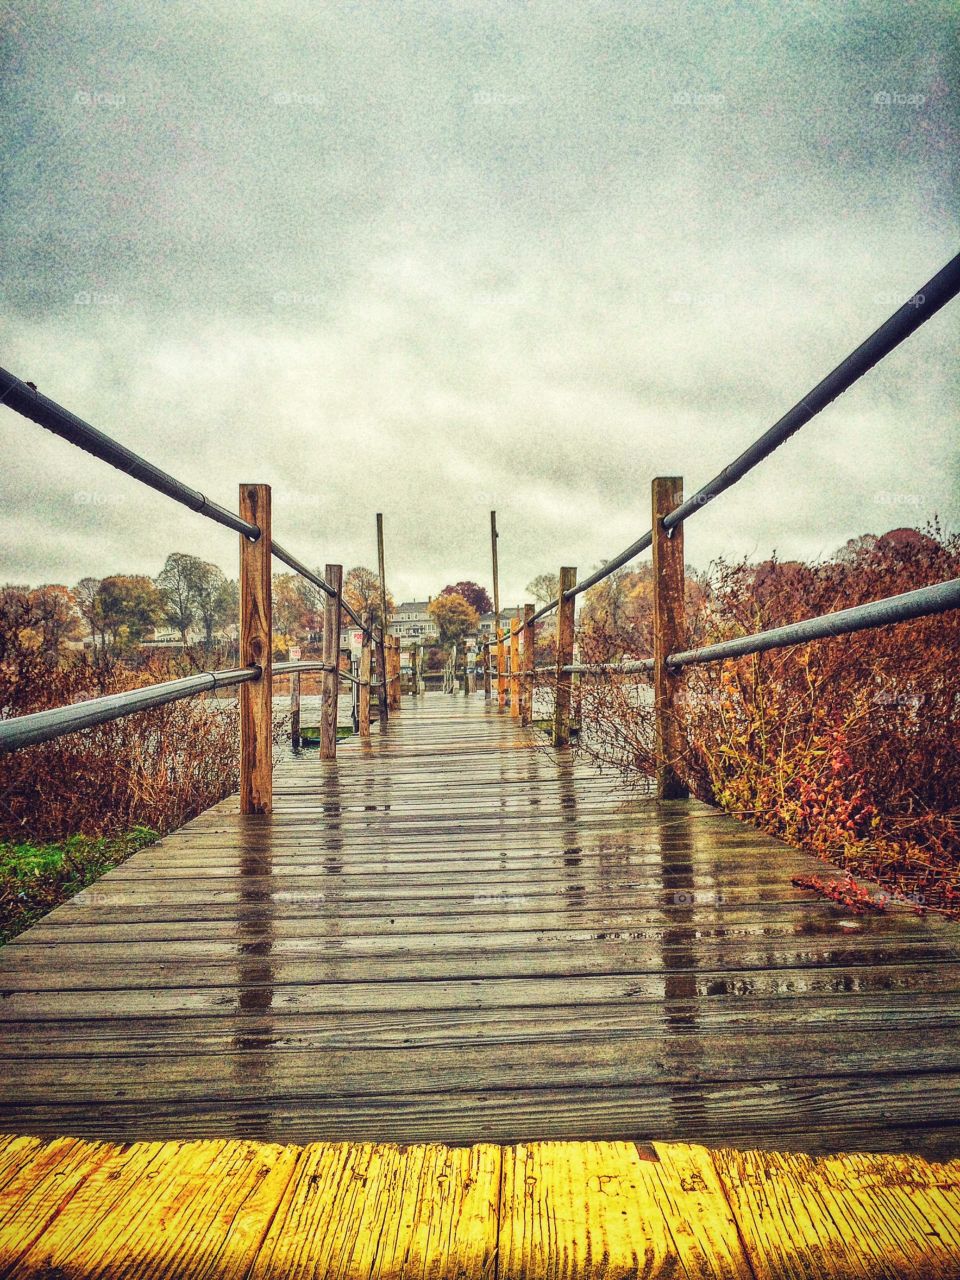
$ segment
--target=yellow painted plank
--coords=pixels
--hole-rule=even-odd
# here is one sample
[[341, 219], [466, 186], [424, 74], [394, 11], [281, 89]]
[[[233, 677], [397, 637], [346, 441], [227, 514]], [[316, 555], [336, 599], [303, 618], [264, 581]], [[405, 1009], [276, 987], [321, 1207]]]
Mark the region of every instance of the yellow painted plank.
[[102, 1280], [165, 1277], [215, 1277], [245, 1277], [261, 1243], [297, 1160], [297, 1149], [242, 1141], [142, 1143], [129, 1148], [115, 1147], [24, 1257], [16, 1274], [28, 1276], [56, 1275], [59, 1280], [76, 1280], [96, 1274]]
[[295, 1280], [299, 1277], [335, 1277], [340, 1280], [357, 1277], [478, 1277], [491, 1275], [496, 1246], [500, 1149], [489, 1145], [458, 1149], [435, 1144], [400, 1147], [390, 1144], [317, 1144], [308, 1146], [254, 1268], [251, 1280]]
[[811, 1280], [820, 1276], [840, 1280], [886, 1277], [896, 1280], [956, 1280], [960, 1272], [960, 1160], [941, 1165], [900, 1155], [841, 1155], [817, 1158], [803, 1154], [713, 1151], [712, 1160], [724, 1184], [757, 1276]]
[[712, 1165], [700, 1149], [682, 1146], [661, 1151], [661, 1161], [645, 1158], [634, 1144], [618, 1142], [542, 1142], [504, 1149], [499, 1274], [524, 1280], [635, 1277], [746, 1277], [750, 1274], [726, 1200]]
[[19, 1259], [40, 1239], [47, 1228], [66, 1208], [76, 1191], [105, 1158], [106, 1151], [102, 1144], [85, 1142], [71, 1138], [56, 1138], [27, 1148], [22, 1161], [0, 1189], [0, 1275], [14, 1270]]
[[63, 1138], [48, 1140], [0, 1137], [0, 1275], [63, 1280], [174, 1280], [321, 1280], [482, 1280], [613, 1280], [617, 1277], [692, 1277], [731, 1280], [875, 1280], [956, 1280], [960, 1273], [960, 1160], [941, 1165], [895, 1155], [840, 1155], [823, 1158], [762, 1152], [712, 1151], [688, 1144], [655, 1144], [652, 1158], [632, 1144], [616, 1142], [527, 1143], [513, 1147], [320, 1143], [299, 1147], [233, 1140], [141, 1143], [121, 1146]]

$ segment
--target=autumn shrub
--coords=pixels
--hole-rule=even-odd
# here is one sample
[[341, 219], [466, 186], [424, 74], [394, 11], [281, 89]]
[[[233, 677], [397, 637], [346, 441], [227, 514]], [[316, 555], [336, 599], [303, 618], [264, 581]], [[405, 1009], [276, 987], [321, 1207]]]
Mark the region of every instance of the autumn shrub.
[[[238, 786], [239, 730], [235, 698], [206, 696], [180, 701], [4, 756], [0, 765], [0, 840], [58, 841], [72, 835], [109, 836], [143, 826], [162, 833], [176, 827], [232, 791]], [[102, 654], [95, 660], [85, 653], [69, 652], [53, 667], [38, 631], [28, 593], [6, 592], [0, 618], [0, 716], [22, 715], [177, 677], [193, 667], [189, 655], [141, 654], [135, 666]]]
[[[680, 769], [693, 794], [854, 873], [869, 876], [925, 905], [954, 912], [960, 907], [960, 695], [956, 656], [960, 646], [960, 614], [950, 613], [722, 663], [688, 668], [680, 678], [684, 749]], [[825, 563], [716, 564], [708, 587], [688, 611], [692, 645], [771, 628], [960, 576], [960, 541], [933, 528], [924, 533], [908, 530], [857, 540]], [[654, 771], [652, 700], [648, 682], [620, 677], [583, 685], [584, 750], [640, 778]], [[616, 627], [594, 626], [580, 642], [584, 662], [628, 655]]]

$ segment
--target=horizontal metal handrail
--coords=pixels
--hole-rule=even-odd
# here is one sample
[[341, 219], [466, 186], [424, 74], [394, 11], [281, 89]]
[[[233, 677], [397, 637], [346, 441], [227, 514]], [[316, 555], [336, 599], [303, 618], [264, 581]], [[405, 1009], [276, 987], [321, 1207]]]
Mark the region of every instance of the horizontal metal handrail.
[[279, 676], [301, 673], [335, 671], [334, 665], [317, 660], [300, 660], [298, 661], [281, 662], [272, 664], [272, 674]]
[[[204, 494], [181, 481], [91, 425], [8, 371], [0, 367], [0, 402], [55, 434], [144, 484], [200, 514], [253, 540], [259, 539], [261, 531], [258, 527], [209, 499]], [[284, 548], [271, 539], [271, 553], [332, 598], [335, 593], [332, 587]], [[373, 634], [347, 602], [342, 600], [344, 611], [366, 634]]]
[[136, 713], [200, 694], [257, 680], [261, 675], [261, 667], [246, 667], [213, 672], [207, 672], [88, 700], [0, 721], [0, 753], [9, 752], [48, 741], [66, 734], [93, 727]]
[[960, 607], [960, 577], [940, 583], [773, 629], [669, 655], [666, 659], [668, 666], [678, 668], [739, 657], [816, 640], [884, 626], [925, 616], [932, 616]]
[[216, 522], [255, 540], [260, 536], [259, 528], [226, 509], [100, 431], [4, 369], [0, 369], [0, 401], [39, 425], [146, 485]]
[[[792, 408], [716, 476], [663, 518], [663, 528], [669, 532], [737, 482], [871, 369], [960, 292], [960, 254], [947, 264]], [[565, 599], [574, 599], [652, 546], [652, 529], [563, 594]], [[534, 614], [533, 622], [558, 608], [560, 598], [544, 605]]]

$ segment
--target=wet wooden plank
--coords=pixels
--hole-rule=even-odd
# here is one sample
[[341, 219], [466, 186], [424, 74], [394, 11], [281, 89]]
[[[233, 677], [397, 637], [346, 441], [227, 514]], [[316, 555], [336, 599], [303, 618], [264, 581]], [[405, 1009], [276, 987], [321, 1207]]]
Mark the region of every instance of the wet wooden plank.
[[896, 1150], [956, 1151], [960, 938], [957, 926], [895, 908], [859, 918], [792, 886], [791, 876], [823, 866], [695, 801], [653, 801], [524, 731], [481, 700], [435, 695], [404, 707], [368, 745], [345, 740], [335, 762], [307, 756], [276, 769], [274, 814], [241, 818], [233, 797], [107, 876], [0, 952], [0, 1115], [8, 1127], [121, 1138], [191, 1136], [461, 1143], [568, 1138], [709, 1140], [827, 1150], [833, 1137], [859, 1148], [885, 1134]]

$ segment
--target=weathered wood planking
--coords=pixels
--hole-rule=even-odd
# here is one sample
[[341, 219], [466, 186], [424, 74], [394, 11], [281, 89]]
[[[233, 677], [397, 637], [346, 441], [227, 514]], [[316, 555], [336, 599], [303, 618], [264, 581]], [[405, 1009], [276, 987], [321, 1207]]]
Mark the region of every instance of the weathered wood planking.
[[727, 1280], [870, 1280], [874, 1277], [954, 1280], [960, 1269], [960, 1161], [943, 1164], [887, 1155], [836, 1155], [824, 1159], [770, 1152], [710, 1151], [698, 1145], [616, 1142], [539, 1142], [506, 1146], [364, 1143], [268, 1144], [243, 1140], [139, 1143], [121, 1146], [73, 1139], [0, 1138], [0, 1273], [28, 1280], [98, 1276], [102, 1280], [215, 1277], [254, 1280], [371, 1280], [395, 1278], [542, 1280], [634, 1280], [639, 1277]]
[[273, 814], [241, 817], [232, 798], [106, 876], [0, 952], [0, 1128], [121, 1140], [169, 1137], [510, 1143], [538, 1139], [678, 1140], [805, 1151], [880, 1150], [952, 1155], [960, 1151], [960, 929], [899, 907], [861, 918], [794, 888], [791, 877], [823, 865], [694, 801], [655, 801], [559, 750], [483, 699], [432, 695], [406, 705], [372, 739], [343, 742], [337, 762], [307, 756], [276, 768]]

